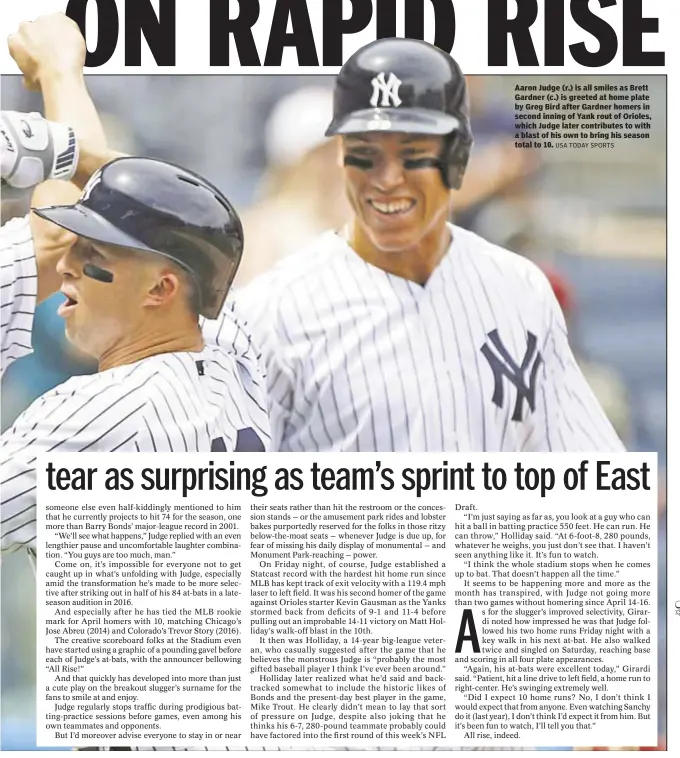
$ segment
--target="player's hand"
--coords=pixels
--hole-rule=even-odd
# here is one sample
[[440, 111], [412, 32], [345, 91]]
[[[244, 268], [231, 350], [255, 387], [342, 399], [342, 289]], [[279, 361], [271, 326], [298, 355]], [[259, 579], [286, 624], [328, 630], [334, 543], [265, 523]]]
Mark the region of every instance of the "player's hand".
[[85, 63], [86, 49], [85, 41], [77, 24], [63, 13], [54, 13], [42, 16], [32, 22], [23, 22], [16, 33], [11, 35], [8, 39], [9, 52], [24, 75], [24, 84], [29, 89], [38, 91], [46, 77], [77, 74], [82, 72]]

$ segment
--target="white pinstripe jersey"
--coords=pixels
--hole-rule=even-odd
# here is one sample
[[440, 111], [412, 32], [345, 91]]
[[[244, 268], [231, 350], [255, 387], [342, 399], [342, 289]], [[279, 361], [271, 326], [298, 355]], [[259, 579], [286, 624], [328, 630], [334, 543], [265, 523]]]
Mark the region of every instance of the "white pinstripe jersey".
[[157, 355], [130, 365], [121, 366], [90, 376], [74, 377], [36, 400], [0, 438], [0, 485], [2, 489], [2, 549], [10, 550], [34, 546], [36, 531], [36, 455], [46, 452], [201, 452], [264, 451], [270, 442], [264, 384], [255, 353], [249, 339], [235, 320], [223, 317], [220, 334], [220, 346], [208, 345], [200, 352], [182, 352]]
[[263, 353], [268, 379], [273, 449], [287, 451], [619, 451], [622, 446], [578, 368], [568, 343], [564, 317], [545, 276], [532, 262], [451, 225], [452, 245], [424, 287], [365, 263], [337, 233], [327, 232], [303, 251], [288, 258], [235, 294], [236, 306]]
[[0, 356], [0, 377], [13, 361], [32, 352], [31, 334], [36, 303], [37, 287], [37, 270], [32, 236], [28, 217], [12, 220], [0, 228], [1, 317], [0, 322], [1, 351]]

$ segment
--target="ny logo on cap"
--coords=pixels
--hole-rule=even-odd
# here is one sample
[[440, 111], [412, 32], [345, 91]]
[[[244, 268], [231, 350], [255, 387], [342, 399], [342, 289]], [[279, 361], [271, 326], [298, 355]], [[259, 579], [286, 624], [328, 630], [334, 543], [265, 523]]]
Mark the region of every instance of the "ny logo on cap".
[[390, 73], [386, 81], [385, 72], [381, 72], [372, 79], [373, 93], [370, 101], [371, 107], [377, 107], [379, 98], [382, 94], [382, 99], [380, 103], [381, 107], [399, 106], [403, 102], [399, 96], [399, 88], [403, 82], [393, 73]]

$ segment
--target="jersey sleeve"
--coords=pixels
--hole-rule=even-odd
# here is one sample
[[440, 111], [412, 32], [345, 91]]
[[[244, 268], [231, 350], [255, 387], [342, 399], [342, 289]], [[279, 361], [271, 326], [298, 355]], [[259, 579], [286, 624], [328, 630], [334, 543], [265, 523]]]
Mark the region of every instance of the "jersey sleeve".
[[32, 341], [31, 337], [37, 296], [37, 269], [33, 241], [28, 217], [7, 222], [0, 230], [1, 315], [0, 324], [1, 345], [0, 362], [0, 377], [13, 361], [32, 352]]
[[100, 385], [96, 377], [86, 377], [92, 384], [74, 386], [67, 383], [36, 400], [0, 438], [0, 507], [2, 552], [35, 546], [37, 511], [37, 456], [46, 453], [97, 452], [123, 452], [136, 450], [135, 443], [140, 422], [140, 414], [145, 402], [140, 386], [116, 390], [109, 385]]
[[567, 328], [563, 313], [547, 280], [541, 272], [539, 287], [543, 296], [547, 333], [542, 354], [543, 359], [542, 376], [536, 394], [536, 411], [531, 417], [531, 426], [523, 451], [537, 451], [606, 453], [623, 452], [625, 449], [579, 367], [569, 343]]
[[207, 342], [220, 345], [220, 334], [224, 332], [223, 319], [234, 317], [243, 325], [244, 330], [250, 337], [266, 386], [266, 397], [271, 435], [270, 448], [274, 452], [284, 449], [290, 421], [293, 398], [293, 373], [284, 362], [283, 352], [288, 342], [278, 316], [279, 286], [272, 272], [261, 276], [232, 296], [217, 322], [205, 322], [204, 335]]

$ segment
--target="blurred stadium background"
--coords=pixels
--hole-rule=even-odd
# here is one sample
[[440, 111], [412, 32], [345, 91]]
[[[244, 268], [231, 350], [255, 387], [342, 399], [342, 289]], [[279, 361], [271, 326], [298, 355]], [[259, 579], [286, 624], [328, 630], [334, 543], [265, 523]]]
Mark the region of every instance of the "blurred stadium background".
[[[546, 269], [569, 321], [572, 343], [587, 376], [629, 449], [658, 452], [661, 469], [660, 540], [665, 575], [666, 362], [666, 82], [663, 76], [591, 78], [595, 83], [648, 84], [653, 125], [649, 140], [618, 140], [611, 149], [517, 150], [514, 145], [514, 88], [517, 77], [469, 77], [476, 148], [463, 191], [454, 196], [454, 220], [493, 241], [531, 258]], [[88, 76], [88, 87], [104, 119], [112, 148], [173, 161], [205, 175], [221, 188], [243, 213], [247, 248], [240, 276], [241, 284], [325, 228], [342, 225], [347, 217], [336, 146], [322, 137], [330, 115], [330, 76]], [[35, 667], [34, 580], [26, 557], [14, 554], [2, 562], [2, 750], [35, 748]], [[90, 373], [95, 366], [64, 343], [56, 296], [39, 307], [34, 330], [35, 353], [13, 365], [2, 380], [1, 428], [5, 429], [34, 398], [75, 373]], [[20, 77], [2, 77], [2, 109], [42, 110], [40, 97], [23, 89]], [[3, 188], [2, 221], [27, 212], [31, 195]], [[665, 671], [665, 616], [662, 608], [660, 658]], [[550, 81], [589, 83], [590, 77], [551, 77]], [[665, 734], [665, 699], [662, 686], [660, 733]], [[521, 84], [535, 83], [532, 77], [521, 77]], [[660, 597], [665, 597], [665, 582], [660, 583]]]

